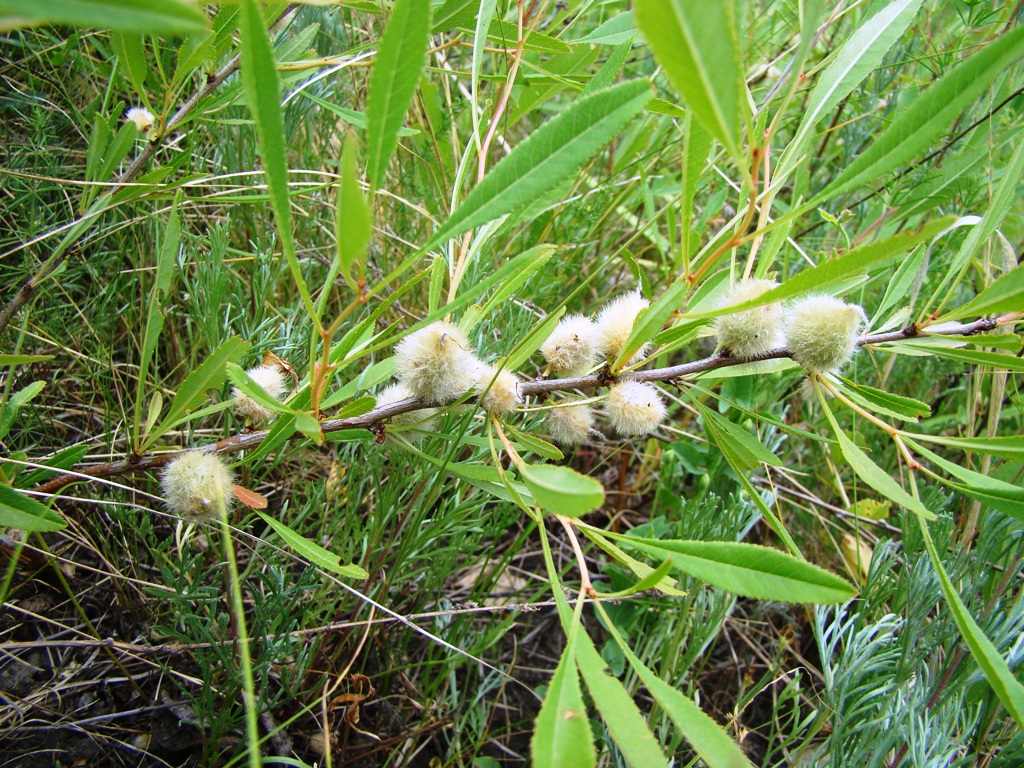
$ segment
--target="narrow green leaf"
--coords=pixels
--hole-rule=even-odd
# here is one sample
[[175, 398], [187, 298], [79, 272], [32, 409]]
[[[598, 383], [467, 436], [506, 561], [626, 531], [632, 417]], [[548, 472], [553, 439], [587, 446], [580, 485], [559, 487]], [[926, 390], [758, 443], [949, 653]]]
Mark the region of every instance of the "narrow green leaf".
[[304, 279], [295, 252], [288, 191], [287, 150], [280, 104], [280, 82], [273, 52], [259, 7], [254, 0], [242, 0], [240, 25], [241, 35], [241, 78], [243, 87], [256, 127], [259, 151], [271, 203], [285, 256], [293, 279], [308, 314], [315, 323], [319, 323], [319, 317]]
[[835, 603], [851, 599], [856, 593], [853, 587], [842, 578], [806, 561], [772, 548], [739, 542], [713, 542], [646, 539], [614, 535], [621, 543], [644, 551], [659, 559], [671, 559], [677, 570], [735, 594], [761, 599], [800, 603]]
[[763, 462], [776, 466], [782, 466], [783, 462], [769, 450], [754, 436], [742, 427], [721, 416], [694, 400], [703, 419], [710, 438], [721, 450], [732, 458], [731, 465], [747, 471], [757, 468]]
[[110, 37], [119, 62], [123, 68], [136, 93], [141, 95], [146, 93], [145, 82], [148, 69], [142, 36], [136, 33], [132, 34], [114, 32]]
[[511, 424], [505, 424], [504, 429], [514, 440], [524, 450], [532, 451], [543, 458], [552, 461], [558, 461], [563, 459], [564, 455], [557, 447], [550, 443], [534, 436], [515, 427]]
[[721, 142], [733, 159], [745, 167], [740, 147], [742, 135], [747, 118], [744, 106], [746, 89], [736, 29], [734, 5], [730, 0], [709, 3], [698, 0], [636, 0], [635, 7], [637, 24], [666, 73], [696, 118], [711, 135]]
[[974, 365], [984, 365], [999, 370], [1019, 372], [1024, 372], [1024, 360], [1014, 355], [976, 350], [942, 346], [937, 344], [921, 344], [910, 342], [900, 342], [892, 348], [897, 351], [902, 348], [907, 348], [924, 352], [941, 357]]
[[935, 515], [916, 498], [903, 489], [891, 476], [868, 457], [845, 433], [840, 427], [823, 397], [819, 397], [824, 411], [831, 424], [843, 455], [857, 476], [870, 487], [887, 498], [926, 519], [935, 519]]
[[516, 346], [507, 358], [506, 363], [509, 370], [516, 370], [522, 368], [523, 364], [539, 349], [555, 329], [566, 312], [566, 307], [562, 308], [551, 314], [541, 323], [528, 333]]
[[631, 43], [637, 31], [632, 12], [626, 11], [610, 18], [585, 36], [572, 41], [574, 44], [579, 43], [602, 45], [612, 45], [617, 46]]
[[1017, 26], [981, 47], [979, 51], [942, 76], [940, 80], [932, 85], [907, 108], [899, 112], [886, 130], [868, 145], [812, 203], [816, 204], [862, 186], [910, 162], [933, 144], [990, 85], [995, 78], [1019, 59], [1024, 52], [1024, 27]]
[[780, 162], [780, 168], [788, 168], [803, 152], [804, 143], [817, 123], [853, 91], [881, 62], [887, 52], [902, 35], [919, 10], [922, 0], [894, 0], [869, 19], [861, 23], [835, 56], [833, 60], [820, 76], [803, 113], [801, 121]]
[[492, 296], [484, 303], [481, 313], [481, 318], [487, 318], [494, 309], [503, 304], [519, 290], [524, 284], [538, 273], [549, 260], [557, 248], [553, 245], [547, 244], [540, 244], [529, 249], [524, 253], [514, 269], [510, 270], [507, 276]]
[[966, 317], [975, 317], [987, 315], [1024, 311], [1024, 266], [1018, 266], [998, 279], [969, 302], [951, 313], [947, 314], [943, 319], [958, 319]]
[[820, 290], [822, 287], [864, 272], [870, 267], [895, 257], [934, 237], [947, 228], [953, 221], [953, 217], [945, 217], [929, 223], [916, 232], [898, 234], [881, 241], [856, 248], [838, 257], [824, 261], [789, 278], [781, 285], [747, 302], [697, 313], [689, 313], [685, 316], [687, 320], [741, 311], [765, 304], [772, 303], [811, 291]]
[[641, 311], [635, 320], [631, 333], [625, 343], [622, 351], [611, 366], [612, 372], [617, 372], [635, 356], [643, 346], [657, 335], [671, 316], [679, 309], [690, 289], [689, 281], [676, 279], [662, 295], [649, 306]]
[[119, 31], [148, 33], [161, 35], [201, 31], [208, 28], [208, 20], [196, 4], [187, 0], [50, 0], [34, 3], [17, 0], [0, 0], [0, 28], [18, 27], [39, 24], [61, 24]]
[[1013, 460], [1024, 460], [1024, 436], [1018, 435], [995, 437], [956, 438], [952, 437], [918, 434], [913, 437], [917, 440], [940, 444], [959, 449], [965, 452], [974, 452], [992, 455]]
[[698, 182], [703, 172], [713, 145], [712, 137], [699, 123], [694, 121], [691, 114], [687, 114], [684, 125], [683, 153], [684, 157], [681, 200], [679, 205], [681, 224], [680, 249], [682, 258], [688, 260], [691, 248], [691, 232], [694, 217], [690, 212], [695, 210], [694, 202]]
[[21, 354], [17, 355], [11, 354], [0, 354], [0, 367], [5, 367], [28, 364], [32, 363], [49, 361], [54, 359], [55, 355], [27, 355]]
[[338, 189], [336, 220], [336, 231], [337, 253], [341, 272], [347, 283], [355, 289], [364, 278], [366, 252], [372, 236], [372, 215], [359, 183], [356, 164], [354, 139], [350, 136], [345, 142], [343, 151], [341, 177]]
[[537, 718], [531, 742], [531, 754], [533, 765], [537, 768], [587, 768], [596, 765], [596, 755], [587, 711], [582, 696], [575, 659], [575, 631], [570, 636], [565, 649], [549, 685], [543, 704]]
[[66, 522], [58, 513], [29, 496], [25, 496], [9, 486], [0, 484], [0, 526], [10, 527], [25, 531], [53, 531], [60, 530], [66, 527]]
[[576, 518], [600, 508], [604, 501], [604, 488], [598, 481], [565, 466], [544, 464], [542, 465], [527, 465], [520, 468], [525, 483], [537, 504], [546, 511], [555, 514]]
[[[663, 575], [654, 582], [654, 576], [661, 573], [666, 561], [655, 568], [631, 556], [622, 549], [611, 542], [595, 529], [581, 525], [580, 529], [595, 543], [613, 559], [629, 569], [640, 580], [638, 584], [650, 585], [643, 588], [652, 588], [656, 589], [664, 594], [676, 596], [687, 596], [687, 592], [676, 587], [676, 579]], [[667, 561], [671, 571], [671, 561]]]
[[277, 413], [290, 411], [282, 402], [266, 392], [261, 385], [254, 381], [242, 367], [235, 363], [227, 363], [226, 370], [228, 378], [235, 387], [264, 407]]
[[442, 256], [438, 255], [433, 258], [431, 269], [431, 276], [428, 301], [428, 313], [433, 314], [440, 308], [440, 299], [445, 280], [448, 275], [447, 265], [445, 260]]
[[4, 439], [8, 434], [21, 407], [31, 401], [45, 386], [45, 382], [37, 380], [11, 395], [8, 401], [0, 406], [0, 440]]
[[480, 4], [480, 0], [445, 0], [434, 13], [434, 19], [432, 27], [433, 34], [447, 32], [457, 27], [471, 28], [475, 22]]
[[560, 114], [543, 125], [494, 166], [433, 235], [423, 249], [429, 250], [449, 238], [504, 215], [538, 198], [550, 189], [573, 175], [581, 166], [625, 127], [628, 122], [640, 112], [649, 95], [649, 85], [643, 81], [629, 81], [579, 99]]
[[1016, 679], [1005, 661], [971, 616], [945, 570], [940, 557], [924, 520], [919, 520], [920, 528], [943, 594], [965, 642], [995, 693], [1017, 723], [1019, 727], [1024, 728], [1024, 686]]
[[743, 751], [721, 726], [705, 713], [689, 698], [663, 680], [642, 662], [616, 632], [614, 636], [630, 665], [661, 707], [709, 768], [754, 768]]
[[45, 466], [53, 469], [37, 468], [20, 475], [18, 479], [18, 485], [22, 488], [30, 488], [42, 482], [49, 477], [61, 470], [68, 469], [84, 459], [91, 448], [88, 444], [70, 446], [60, 451], [53, 456], [41, 462]]
[[581, 92], [581, 96], [586, 96], [611, 86], [622, 72], [632, 50], [633, 39], [632, 35], [627, 39], [623, 40], [612, 52], [598, 71], [594, 74]]
[[398, 133], [415, 93], [426, 59], [426, 50], [429, 39], [431, 6], [429, 0], [397, 0], [385, 31], [380, 41], [370, 80], [367, 105], [368, 138], [367, 159], [367, 174], [373, 190], [383, 186], [387, 168], [398, 142]]
[[226, 365], [230, 362], [238, 362], [250, 345], [235, 335], [223, 343], [200, 364], [185, 380], [179, 387], [169, 409], [162, 422], [146, 439], [142, 449], [147, 449], [182, 416], [195, 408], [206, 399], [208, 390], [220, 388], [225, 382], [227, 377]]
[[632, 768], [656, 768], [668, 764], [659, 744], [652, 734], [644, 718], [634, 701], [620, 681], [608, 673], [604, 661], [585, 632], [578, 632], [575, 653], [576, 661], [594, 703], [608, 727], [613, 739]]
[[322, 445], [324, 439], [324, 435], [319, 421], [312, 414], [302, 411], [294, 414], [294, 425], [296, 429], [312, 441], [317, 445]]
[[[311, 100], [332, 113], [349, 125], [364, 130], [368, 129], [367, 116], [363, 113], [334, 103], [318, 97], [306, 91], [302, 91], [301, 95], [305, 98]], [[420, 130], [404, 126], [398, 129], [398, 138], [420, 135]]]
[[846, 379], [842, 379], [844, 393], [859, 405], [863, 406], [877, 413], [905, 421], [916, 421], [920, 418], [929, 416], [931, 412], [930, 406], [918, 400], [912, 398], [901, 396], [862, 384], [856, 384]]
[[291, 549], [315, 565], [347, 578], [356, 579], [366, 579], [369, 575], [362, 567], [353, 564], [345, 565], [340, 565], [340, 557], [291, 529], [291, 528], [260, 511], [255, 512], [280, 536]]
[[959, 491], [1005, 513], [1024, 520], [1024, 488], [972, 470], [945, 459], [907, 438], [906, 442], [918, 453], [966, 484], [954, 483], [942, 480]]
[[912, 286], [924, 263], [929, 250], [922, 244], [916, 247], [908, 258], [901, 263], [886, 288], [885, 294], [876, 308], [869, 326], [875, 328], [885, 312], [898, 302], [907, 300]]

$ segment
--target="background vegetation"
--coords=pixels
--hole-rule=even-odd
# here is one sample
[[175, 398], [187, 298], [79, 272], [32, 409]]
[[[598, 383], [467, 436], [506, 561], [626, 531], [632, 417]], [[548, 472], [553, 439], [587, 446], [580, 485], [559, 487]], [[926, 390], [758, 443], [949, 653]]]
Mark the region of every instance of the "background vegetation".
[[[583, 607], [570, 648], [590, 637], [669, 760], [727, 765], [733, 753], [696, 748], [636, 663], [700, 705], [757, 765], [980, 765], [1024, 763], [1019, 666], [1024, 653], [1021, 344], [1022, 169], [1019, 8], [996, 2], [755, 2], [707, 4], [599, 2], [457, 2], [345, 2], [332, 6], [181, 6], [166, 0], [132, 12], [127, 4], [0, 4], [7, 31], [0, 42], [0, 283], [3, 287], [3, 612], [0, 619], [0, 748], [5, 764], [233, 765], [252, 758], [222, 529], [185, 525], [161, 506], [157, 472], [127, 471], [33, 494], [59, 470], [160, 455], [245, 434], [229, 407], [228, 359], [250, 368], [269, 350], [290, 363], [304, 382], [270, 439], [226, 447], [241, 485], [268, 498], [266, 515], [359, 570], [345, 570], [243, 506], [229, 520], [244, 600], [264, 760], [294, 765], [526, 765], [544, 692], [577, 677], [556, 602], [576, 598], [581, 578], [571, 525], [517, 506], [495, 467], [511, 468], [478, 408], [453, 407], [415, 444], [347, 428], [323, 433], [312, 417], [358, 416], [392, 373], [392, 345], [424, 318], [454, 303], [482, 356], [504, 359], [560, 308], [588, 314], [625, 289], [678, 299], [657, 326], [656, 368], [708, 357], [716, 349], [707, 314], [731, 278], [773, 275], [796, 295], [824, 288], [866, 308], [872, 333], [991, 317], [989, 333], [866, 346], [843, 373], [860, 412], [834, 400], [824, 409], [790, 360], [716, 370], [663, 386], [671, 416], [650, 440], [603, 436], [561, 456], [545, 443], [539, 397], [504, 427], [531, 462], [565, 465], [601, 483], [604, 501], [577, 525], [650, 539], [740, 542], [790, 550], [857, 585], [855, 600], [818, 607], [745, 597], [679, 572], [678, 595], [652, 589], [614, 550], [580, 538], [594, 588], [621, 598]], [[601, 765], [637, 765], [648, 744], [597, 681], [580, 650], [589, 727]], [[337, 321], [323, 397], [310, 401], [309, 373], [326, 346], [314, 324]], [[558, 745], [587, 752], [583, 734], [540, 734], [534, 763], [555, 765]], [[562, 153], [543, 166], [527, 136], [556, 124], [543, 139]], [[141, 134], [123, 120], [127, 107], [145, 106], [157, 121]], [[691, 63], [672, 35], [699, 18]], [[367, 252], [358, 237], [364, 192], [373, 223]], [[938, 441], [896, 441], [877, 420]], [[539, 354], [515, 366], [526, 379], [544, 373]], [[208, 359], [218, 364], [207, 380], [189, 378]], [[831, 263], [804, 285], [791, 279]]]

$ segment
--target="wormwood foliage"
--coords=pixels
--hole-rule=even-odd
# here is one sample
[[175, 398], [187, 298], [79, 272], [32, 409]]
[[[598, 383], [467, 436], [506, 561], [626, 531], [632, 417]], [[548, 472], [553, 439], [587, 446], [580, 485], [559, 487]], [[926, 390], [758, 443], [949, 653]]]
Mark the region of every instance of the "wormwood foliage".
[[2, 145], [0, 475], [2, 598], [0, 745], [5, 756], [32, 755], [60, 733], [61, 761], [198, 764], [537, 766], [963, 765], [1023, 755], [1024, 687], [1021, 683], [1022, 352], [1021, 66], [1024, 32], [1009, 7], [898, 0], [833, 7], [821, 2], [643, 0], [588, 3], [404, 0], [303, 5], [94, 0], [25, 4], [0, 0]]

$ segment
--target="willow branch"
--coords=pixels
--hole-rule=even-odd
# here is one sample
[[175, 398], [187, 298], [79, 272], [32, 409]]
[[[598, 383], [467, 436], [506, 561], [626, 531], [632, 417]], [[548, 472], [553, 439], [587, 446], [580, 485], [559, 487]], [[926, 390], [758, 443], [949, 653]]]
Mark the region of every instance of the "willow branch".
[[[539, 379], [520, 383], [518, 389], [523, 398], [563, 391], [589, 390], [608, 385], [614, 381], [671, 382], [690, 376], [729, 367], [792, 357], [787, 348], [780, 348], [756, 356], [742, 357], [719, 353], [691, 362], [669, 367], [632, 372], [611, 378], [606, 371], [586, 376], [555, 379]], [[174, 460], [182, 451], [173, 451], [88, 466], [67, 474], [60, 475], [37, 486], [34, 490], [39, 493], [53, 493], [70, 484], [91, 478], [103, 478], [156, 469]], [[393, 416], [437, 406], [418, 398], [408, 398], [372, 410], [362, 415], [346, 418], [321, 420], [321, 427], [324, 434], [344, 430], [365, 429], [378, 436], [383, 434], [387, 420]], [[946, 336], [970, 336], [992, 330], [1001, 323], [995, 319], [983, 318], [966, 324], [954, 323], [922, 330], [914, 324], [894, 332], [865, 335], [856, 342], [861, 347], [903, 341], [939, 334]], [[230, 454], [257, 447], [268, 437], [270, 429], [241, 433], [195, 450], [218, 454]]]

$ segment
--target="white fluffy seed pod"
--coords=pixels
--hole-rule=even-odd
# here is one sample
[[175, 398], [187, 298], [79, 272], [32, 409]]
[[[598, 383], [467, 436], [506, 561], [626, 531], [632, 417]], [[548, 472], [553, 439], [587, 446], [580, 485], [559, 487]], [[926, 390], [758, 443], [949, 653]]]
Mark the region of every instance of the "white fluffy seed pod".
[[791, 306], [786, 313], [785, 332], [788, 347], [794, 360], [810, 373], [836, 372], [851, 360], [855, 350], [857, 338], [867, 322], [863, 309], [857, 305], [852, 305], [832, 296], [820, 295], [806, 298]]
[[216, 517], [221, 498], [228, 511], [234, 506], [234, 496], [232, 492], [233, 476], [225, 461], [215, 454], [195, 450], [183, 452], [168, 465], [161, 476], [161, 486], [165, 502], [170, 510], [179, 517], [187, 521], [201, 521]]
[[148, 132], [153, 125], [155, 120], [154, 115], [144, 108], [138, 107], [127, 109], [125, 116], [125, 120], [135, 123], [138, 133]]
[[[545, 413], [544, 422], [552, 439], [559, 444], [569, 446], [577, 445], [586, 441], [593, 427], [594, 421], [594, 414], [588, 403], [573, 405], [565, 405], [549, 409]], [[579, 398], [570, 398], [570, 402]]]
[[[785, 344], [783, 329], [783, 306], [780, 301], [717, 318], [715, 328], [720, 348], [734, 355], [744, 357], [762, 354]], [[759, 297], [777, 286], [776, 282], [764, 279], [741, 280], [731, 287], [720, 304], [721, 308], [736, 305]]]
[[666, 413], [666, 407], [657, 390], [651, 383], [628, 381], [611, 386], [609, 390], [606, 405], [608, 417], [615, 430], [620, 434], [626, 436], [636, 436], [650, 433], [662, 422]]
[[[613, 362], [622, 351], [632, 331], [638, 313], [649, 306], [649, 302], [636, 290], [618, 297], [606, 305], [597, 316], [595, 323], [594, 341], [596, 351], [609, 362]], [[645, 344], [630, 360], [630, 364], [637, 362], [645, 356], [648, 345]]]
[[[398, 431], [413, 429], [431, 431], [434, 426], [434, 418], [437, 412], [435, 408], [427, 408], [391, 416], [389, 428]], [[403, 384], [397, 383], [384, 388], [376, 397], [376, 406], [380, 407], [413, 397], [412, 392]], [[408, 437], [418, 438], [423, 436], [414, 434]]]
[[563, 377], [579, 375], [593, 365], [595, 357], [595, 326], [590, 319], [582, 315], [572, 315], [563, 318], [541, 347], [542, 353], [556, 375]]
[[502, 414], [512, 411], [522, 402], [522, 398], [519, 394], [518, 389], [519, 380], [516, 375], [506, 370], [498, 371], [490, 366], [485, 366], [475, 386], [477, 393], [481, 395], [480, 404], [483, 409], [489, 413]]
[[456, 399], [469, 390], [479, 378], [482, 364], [470, 350], [467, 336], [453, 323], [438, 321], [409, 335], [398, 343], [395, 350], [395, 364], [398, 378], [414, 395], [432, 403], [444, 404]]
[[[288, 392], [288, 378], [278, 365], [261, 365], [246, 371], [250, 378], [262, 387], [264, 391], [276, 400], [281, 400]], [[232, 393], [234, 400], [234, 410], [237, 415], [251, 425], [260, 425], [272, 419], [276, 413], [235, 387]]]

